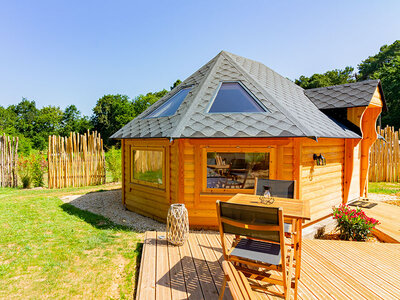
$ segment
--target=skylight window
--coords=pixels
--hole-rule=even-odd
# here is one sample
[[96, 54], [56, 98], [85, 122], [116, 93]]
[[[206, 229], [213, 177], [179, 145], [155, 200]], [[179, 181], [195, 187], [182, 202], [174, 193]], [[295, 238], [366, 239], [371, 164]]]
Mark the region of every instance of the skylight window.
[[149, 114], [144, 118], [147, 118], [164, 117], [174, 115], [177, 110], [181, 104], [188, 94], [191, 88], [189, 87], [181, 90], [174, 95], [170, 98], [164, 103]]
[[261, 105], [256, 98], [249, 93], [239, 82], [223, 82], [220, 87], [214, 100], [208, 112], [211, 113], [233, 113], [256, 112], [264, 112], [266, 111]]

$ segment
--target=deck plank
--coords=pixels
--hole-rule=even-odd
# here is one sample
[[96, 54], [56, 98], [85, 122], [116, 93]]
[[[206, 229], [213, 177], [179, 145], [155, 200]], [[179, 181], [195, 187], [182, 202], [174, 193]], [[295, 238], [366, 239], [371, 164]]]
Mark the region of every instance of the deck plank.
[[157, 264], [156, 265], [156, 299], [165, 300], [172, 299], [171, 292], [171, 283], [169, 269], [168, 249], [167, 245], [166, 236], [164, 232], [157, 232], [156, 257]]
[[[348, 247], [341, 248], [340, 255], [336, 250], [331, 243], [319, 243], [318, 247], [319, 247], [327, 253], [329, 253], [329, 259], [327, 254], [325, 254], [325, 257], [330, 260], [343, 267], [346, 266], [350, 269], [353, 276], [358, 278], [358, 281], [362, 284], [367, 288], [371, 289], [382, 298], [387, 299], [395, 298], [399, 299], [399, 292], [391, 288], [383, 278], [387, 278], [387, 274], [383, 272], [376, 272], [367, 261], [366, 266], [364, 266], [367, 257], [362, 254], [364, 253], [358, 253], [358, 255], [354, 255], [349, 258]], [[346, 245], [343, 242], [342, 246]]]
[[376, 227], [377, 236], [382, 239], [386, 242], [395, 243], [400, 243], [400, 222], [398, 222], [398, 217], [400, 214], [400, 207], [394, 205], [381, 202], [373, 202], [378, 204], [371, 208], [367, 209], [363, 209], [368, 216], [379, 220], [381, 224]]
[[205, 299], [214, 299], [218, 298], [218, 293], [217, 288], [214, 282], [206, 261], [202, 253], [197, 240], [194, 234], [190, 234], [187, 241], [190, 247], [194, 263], [199, 279], [200, 283], [203, 293]]
[[346, 281], [352, 279], [356, 281], [356, 285], [363, 287], [363, 289], [368, 290], [374, 293], [376, 298], [389, 299], [393, 299], [395, 295], [391, 295], [388, 291], [383, 288], [380, 278], [376, 278], [372, 275], [369, 274], [369, 270], [364, 269], [359, 267], [355, 261], [358, 259], [354, 256], [352, 260], [345, 258], [342, 253], [346, 253], [346, 247], [342, 244], [339, 252], [337, 248], [330, 249], [326, 247], [326, 243], [313, 243], [314, 249], [318, 250], [319, 254], [324, 257], [324, 260], [328, 261], [336, 265], [341, 270], [342, 274]]
[[168, 245], [169, 261], [170, 271], [171, 291], [172, 299], [187, 299], [188, 297], [187, 292], [186, 285], [183, 272], [182, 262], [180, 254], [179, 247], [169, 244]]
[[204, 299], [204, 297], [200, 283], [200, 280], [198, 275], [196, 269], [190, 249], [188, 241], [183, 246], [179, 247], [179, 250], [182, 264], [183, 272], [184, 279], [187, 293], [188, 299]]
[[[204, 235], [208, 242], [213, 252], [214, 256], [216, 260], [219, 264], [222, 271], [222, 267], [223, 255], [221, 245], [219, 242], [219, 234], [207, 234], [205, 235]], [[225, 289], [224, 299], [232, 299], [232, 297], [228, 287]], [[222, 280], [222, 277], [219, 279]], [[220, 291], [220, 287], [218, 290]]]
[[[214, 255], [214, 251], [212, 246], [210, 245], [208, 240], [205, 234], [197, 233], [196, 236], [197, 239], [204, 257], [206, 261], [211, 274], [218, 293], [220, 293], [223, 279], [223, 275], [224, 275], [222, 267], [219, 262], [217, 257]], [[223, 299], [227, 300], [231, 299], [231, 295], [224, 293]]]
[[146, 232], [144, 241], [143, 246], [141, 262], [140, 269], [140, 273], [138, 281], [138, 285], [136, 295], [136, 299], [155, 299], [155, 291], [156, 283], [155, 279], [156, 261], [156, 232]]
[[[369, 243], [322, 240], [303, 240], [302, 275], [299, 284], [298, 299], [400, 299], [400, 278], [397, 273], [400, 263], [398, 259], [400, 251], [400, 244]], [[191, 232], [188, 240], [184, 246], [178, 247], [170, 245], [161, 237], [165, 236], [165, 232], [146, 232], [138, 284], [137, 299], [217, 299], [223, 276], [221, 265], [223, 260], [220, 238], [218, 233]], [[258, 293], [261, 299], [282, 299], [269, 294]], [[223, 299], [232, 299], [228, 287]], [[271, 286], [272, 290], [279, 291], [283, 287]]]

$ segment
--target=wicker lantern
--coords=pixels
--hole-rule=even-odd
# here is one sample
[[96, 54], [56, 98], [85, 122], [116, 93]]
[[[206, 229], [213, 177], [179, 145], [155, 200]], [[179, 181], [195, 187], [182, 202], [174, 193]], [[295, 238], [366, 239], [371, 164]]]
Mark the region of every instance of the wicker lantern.
[[188, 237], [189, 231], [188, 212], [184, 204], [172, 204], [169, 209], [167, 219], [167, 240], [171, 243], [179, 246], [183, 245]]

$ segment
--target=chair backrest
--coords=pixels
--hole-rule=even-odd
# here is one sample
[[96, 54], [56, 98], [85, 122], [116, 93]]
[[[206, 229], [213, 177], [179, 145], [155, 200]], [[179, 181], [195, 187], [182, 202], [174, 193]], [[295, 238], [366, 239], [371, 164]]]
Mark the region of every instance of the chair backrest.
[[295, 180], [276, 180], [268, 179], [256, 178], [255, 187], [255, 194], [258, 195], [263, 195], [266, 187], [269, 187], [270, 192], [272, 197], [289, 198], [293, 199], [295, 194]]
[[223, 165], [223, 161], [221, 156], [217, 154], [215, 158], [217, 166], [218, 165]]
[[283, 212], [282, 208], [256, 206], [217, 201], [217, 212], [221, 235], [225, 233], [245, 236], [253, 238], [277, 243], [281, 242], [281, 235], [284, 231], [283, 226]]
[[231, 293], [234, 300], [245, 300], [258, 299], [251, 287], [247, 279], [242, 272], [236, 270], [232, 263], [228, 261], [223, 261], [222, 264], [225, 276], [227, 276], [228, 280], [228, 285]]

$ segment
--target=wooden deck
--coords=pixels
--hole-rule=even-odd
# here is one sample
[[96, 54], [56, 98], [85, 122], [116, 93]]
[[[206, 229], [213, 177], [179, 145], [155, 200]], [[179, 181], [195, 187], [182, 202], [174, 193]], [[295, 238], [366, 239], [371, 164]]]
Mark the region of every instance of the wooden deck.
[[[400, 276], [398, 270], [400, 270], [400, 244], [371, 243], [319, 240], [303, 240], [303, 246], [302, 273], [298, 292], [299, 299], [400, 299]], [[146, 232], [142, 256], [136, 299], [217, 299], [223, 276], [221, 265], [222, 259], [222, 252], [218, 233], [191, 232], [189, 239], [182, 247], [167, 245], [164, 232]], [[262, 299], [277, 299], [273, 296], [262, 294]], [[228, 289], [225, 295], [225, 299], [232, 299]]]
[[368, 217], [372, 217], [380, 221], [382, 223], [376, 227], [374, 234], [380, 239], [386, 242], [391, 243], [400, 243], [400, 207], [393, 205], [381, 202], [370, 202], [373, 203], [377, 203], [377, 205], [369, 209], [363, 208]]

